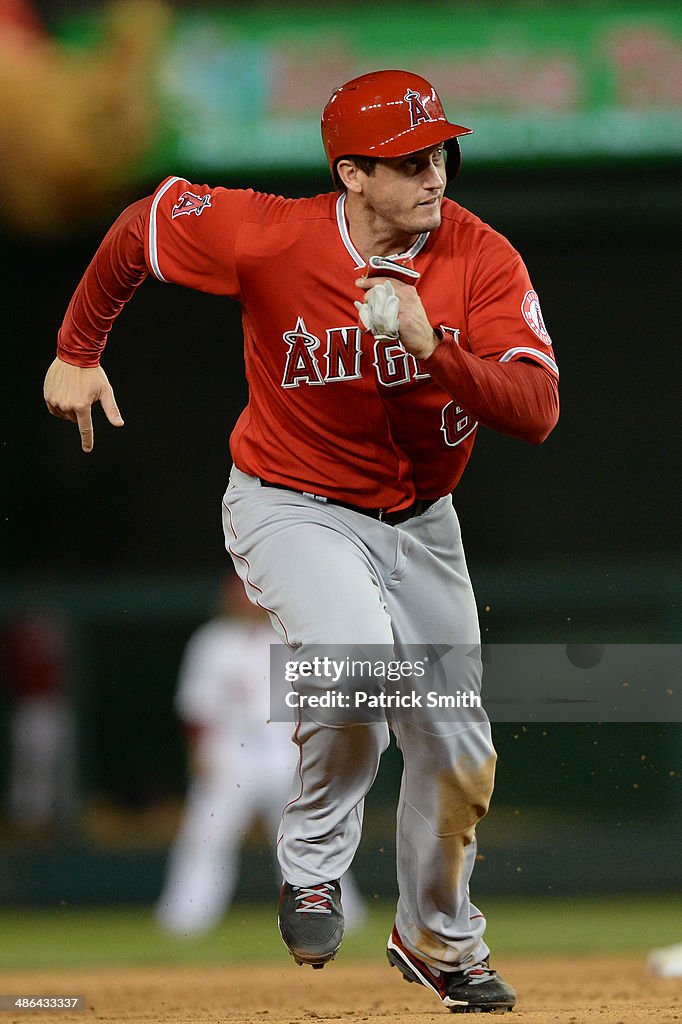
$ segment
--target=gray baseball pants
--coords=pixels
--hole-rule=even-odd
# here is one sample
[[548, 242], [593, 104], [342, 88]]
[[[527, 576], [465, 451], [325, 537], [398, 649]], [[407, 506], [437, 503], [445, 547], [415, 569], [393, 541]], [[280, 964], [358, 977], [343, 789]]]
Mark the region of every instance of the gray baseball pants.
[[[480, 709], [459, 722], [434, 710], [432, 720], [412, 721], [410, 716], [388, 710], [373, 722], [339, 727], [304, 719], [295, 732], [300, 749], [299, 767], [283, 817], [278, 853], [283, 879], [292, 884], [313, 884], [338, 878], [349, 868], [360, 840], [364, 799], [375, 778], [392, 729], [405, 763], [397, 813], [398, 931], [404, 944], [434, 968], [449, 970], [478, 962], [490, 952], [483, 939], [485, 918], [469, 900], [469, 882], [476, 855], [475, 823], [486, 813], [493, 787], [495, 756], [487, 715]], [[386, 649], [396, 645], [477, 645], [480, 641], [477, 611], [463, 552], [459, 525], [450, 496], [441, 498], [423, 514], [395, 527], [349, 509], [286, 490], [262, 486], [260, 480], [234, 468], [222, 505], [226, 545], [251, 600], [267, 610], [278, 633], [299, 658], [322, 645], [375, 646]], [[480, 691], [480, 662], [464, 682], [467, 689]]]

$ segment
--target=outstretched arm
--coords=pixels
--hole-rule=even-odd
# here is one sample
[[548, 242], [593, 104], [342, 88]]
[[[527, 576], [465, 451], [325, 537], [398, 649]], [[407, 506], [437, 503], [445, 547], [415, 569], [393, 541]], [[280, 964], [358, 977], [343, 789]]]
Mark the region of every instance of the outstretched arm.
[[49, 411], [52, 415], [78, 423], [83, 451], [88, 452], [94, 447], [91, 406], [99, 400], [110, 424], [122, 427], [123, 421], [115, 400], [112, 388], [99, 362], [110, 329], [121, 310], [147, 275], [144, 251], [144, 223], [150, 200], [146, 198], [134, 203], [123, 212], [108, 232], [73, 295], [58, 336], [57, 357], [48, 370], [44, 385], [44, 397]]

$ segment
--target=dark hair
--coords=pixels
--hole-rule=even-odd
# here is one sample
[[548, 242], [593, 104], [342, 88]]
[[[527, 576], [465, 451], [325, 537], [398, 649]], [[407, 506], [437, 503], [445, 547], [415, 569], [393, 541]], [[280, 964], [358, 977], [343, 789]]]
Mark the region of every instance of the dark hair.
[[344, 159], [353, 161], [359, 169], [370, 177], [374, 172], [378, 158], [354, 155], [350, 155], [339, 158], [335, 161], [333, 171], [333, 180], [337, 189], [341, 191], [345, 191], [345, 186], [341, 180], [337, 172], [337, 167], [339, 160]]

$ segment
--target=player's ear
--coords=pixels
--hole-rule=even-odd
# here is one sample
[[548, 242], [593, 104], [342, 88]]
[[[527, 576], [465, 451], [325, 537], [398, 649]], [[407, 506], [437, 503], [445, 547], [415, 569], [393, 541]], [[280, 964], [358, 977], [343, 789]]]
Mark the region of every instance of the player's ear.
[[337, 162], [335, 170], [338, 177], [346, 191], [358, 193], [362, 191], [362, 183], [359, 176], [362, 173], [360, 169], [352, 158], [342, 158]]

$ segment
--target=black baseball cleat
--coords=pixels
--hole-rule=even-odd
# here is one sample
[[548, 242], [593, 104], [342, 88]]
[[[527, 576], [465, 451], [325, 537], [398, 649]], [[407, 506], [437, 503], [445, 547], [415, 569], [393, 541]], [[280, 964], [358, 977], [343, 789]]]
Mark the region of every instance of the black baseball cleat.
[[304, 886], [297, 886], [284, 882], [281, 891], [278, 922], [283, 940], [298, 965], [307, 964], [319, 969], [336, 956], [344, 934], [344, 919], [341, 903], [341, 890], [338, 880]]
[[395, 926], [387, 944], [387, 956], [390, 964], [400, 970], [405, 980], [423, 985], [435, 993], [452, 1013], [479, 1012], [493, 1012], [498, 1013], [512, 1010], [516, 997], [514, 989], [509, 985], [488, 965], [487, 960], [465, 969], [451, 972], [439, 971], [430, 967], [405, 948]]

